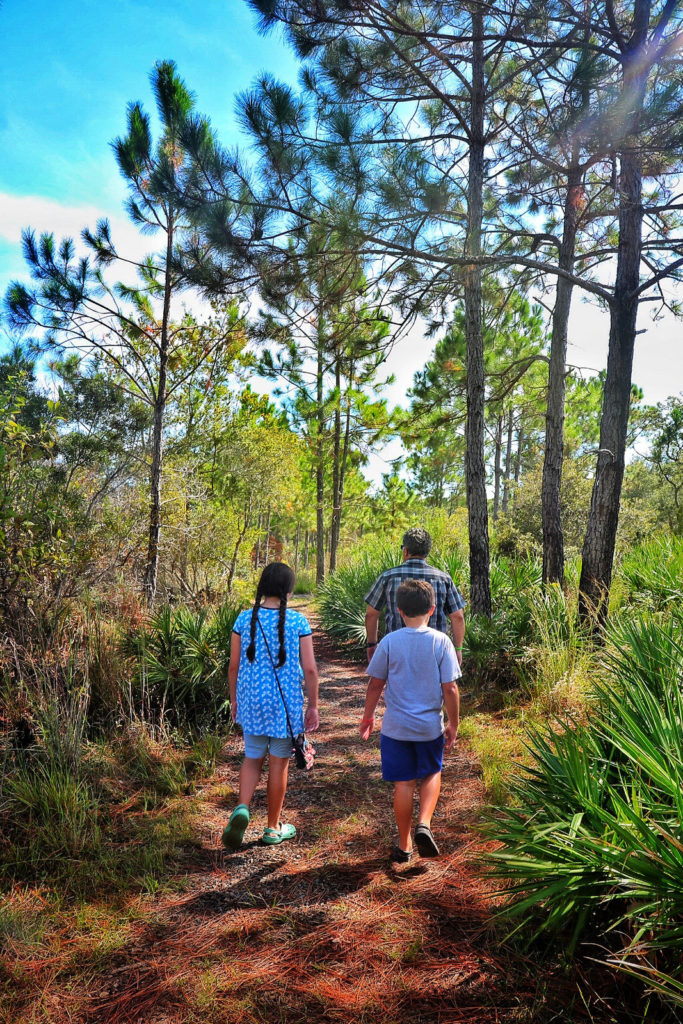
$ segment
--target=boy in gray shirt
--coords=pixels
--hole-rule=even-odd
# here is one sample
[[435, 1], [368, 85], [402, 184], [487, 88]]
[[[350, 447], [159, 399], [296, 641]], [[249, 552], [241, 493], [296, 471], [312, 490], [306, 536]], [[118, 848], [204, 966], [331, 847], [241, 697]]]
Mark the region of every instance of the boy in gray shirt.
[[[448, 635], [427, 626], [434, 609], [435, 599], [433, 588], [424, 579], [409, 579], [400, 585], [396, 594], [398, 608], [405, 628], [387, 634], [379, 643], [365, 673], [370, 676], [360, 734], [367, 741], [374, 727], [374, 713], [381, 694], [386, 685], [385, 700], [386, 708], [382, 723], [380, 744], [383, 779], [394, 783], [394, 810], [398, 832], [398, 840], [392, 851], [392, 860], [405, 863], [412, 858], [413, 844], [411, 834], [414, 792], [419, 779], [419, 821], [415, 829], [415, 844], [421, 856], [437, 856], [439, 851], [431, 831], [431, 820], [440, 794], [443, 754], [452, 750], [459, 724], [459, 693], [456, 681], [461, 675], [455, 647]], [[447, 724], [444, 731], [442, 703], [446, 708]]]

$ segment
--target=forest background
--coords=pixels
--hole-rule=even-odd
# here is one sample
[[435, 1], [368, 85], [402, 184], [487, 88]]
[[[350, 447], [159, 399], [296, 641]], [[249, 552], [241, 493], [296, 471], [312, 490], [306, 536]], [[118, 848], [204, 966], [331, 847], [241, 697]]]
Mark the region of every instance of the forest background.
[[[3, 168], [4, 351], [0, 356], [0, 594], [3, 622], [5, 876], [42, 878], [55, 851], [71, 854], [69, 886], [81, 892], [88, 856], [102, 858], [95, 884], [110, 884], [113, 823], [88, 825], [89, 809], [112, 800], [91, 750], [150, 774], [162, 747], [170, 765], [153, 799], [214, 759], [229, 717], [224, 674], [233, 616], [251, 598], [260, 567], [275, 556], [296, 566], [301, 593], [316, 590], [324, 626], [352, 655], [363, 644], [363, 588], [397, 558], [404, 527], [424, 523], [435, 537], [435, 560], [449, 569], [469, 600], [466, 664], [473, 686], [509, 711], [502, 748], [489, 720], [468, 726], [490, 775], [495, 837], [505, 843], [502, 877], [519, 877], [516, 911], [578, 941], [585, 932], [606, 937], [628, 905], [626, 937], [612, 955], [670, 1001], [681, 1001], [680, 977], [667, 956], [680, 936], [680, 835], [681, 737], [665, 731], [680, 705], [680, 627], [683, 514], [683, 414], [678, 337], [683, 240], [680, 213], [681, 11], [678, 3], [517, 4], [213, 2], [198, 25], [184, 3], [171, 4], [159, 38], [154, 4], [103, 14], [99, 4], [72, 5], [70, 18], [36, 2], [38, 45], [21, 31], [27, 6], [2, 5], [13, 60], [5, 64], [3, 136], [15, 159]], [[624, 747], [634, 722], [601, 690], [624, 650], [643, 668], [632, 713], [648, 720], [639, 751]], [[539, 793], [507, 783], [529, 714], [534, 722], [560, 716], [533, 754], [550, 774]], [[669, 876], [615, 879], [616, 852], [635, 844], [647, 867], [653, 830], [666, 838]], [[559, 765], [582, 763], [570, 798], [559, 786], [551, 868], [545, 811]], [[603, 885], [555, 892], [547, 883], [560, 864], [576, 879], [578, 857]], [[516, 829], [521, 804], [538, 823], [539, 837]], [[588, 800], [584, 791], [598, 764], [609, 784]], [[597, 700], [603, 716], [593, 731], [581, 732]], [[159, 867], [135, 862], [130, 874], [146, 878]], [[653, 730], [666, 732], [653, 771]], [[585, 847], [556, 839], [585, 830]]]

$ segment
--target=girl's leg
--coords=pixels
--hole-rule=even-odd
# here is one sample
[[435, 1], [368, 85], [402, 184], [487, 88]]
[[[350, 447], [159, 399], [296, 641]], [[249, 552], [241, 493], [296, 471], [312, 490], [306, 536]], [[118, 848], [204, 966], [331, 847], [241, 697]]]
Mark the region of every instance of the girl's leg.
[[269, 758], [269, 765], [267, 789], [268, 819], [268, 827], [278, 829], [282, 808], [286, 792], [288, 779], [289, 757], [277, 757], [270, 753]]
[[431, 827], [431, 820], [439, 797], [441, 785], [441, 771], [425, 778], [421, 782], [419, 792], [419, 823]]
[[413, 799], [416, 781], [400, 781], [394, 783], [394, 810], [398, 833], [398, 845], [401, 850], [409, 853], [412, 849], [412, 842], [411, 831], [413, 812]]
[[239, 802], [248, 806], [250, 803], [260, 778], [264, 757], [257, 758], [245, 757], [240, 770], [239, 785]]

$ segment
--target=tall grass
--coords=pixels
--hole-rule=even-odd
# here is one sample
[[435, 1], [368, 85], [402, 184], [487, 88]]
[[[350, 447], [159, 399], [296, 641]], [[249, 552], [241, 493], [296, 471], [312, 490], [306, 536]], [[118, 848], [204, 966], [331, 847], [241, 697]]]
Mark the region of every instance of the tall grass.
[[530, 766], [521, 769], [511, 785], [513, 804], [492, 814], [486, 832], [503, 846], [489, 857], [492, 872], [506, 882], [509, 899], [503, 914], [536, 934], [551, 932], [561, 936], [565, 949], [572, 953], [582, 939], [599, 940], [612, 950], [614, 963], [651, 978], [665, 998], [678, 1002], [679, 951], [683, 946], [683, 700], [683, 650], [679, 623], [655, 623], [642, 618], [618, 625], [609, 632], [603, 660], [606, 675], [595, 687], [595, 705], [587, 723], [555, 722], [552, 728], [535, 730], [529, 737]]

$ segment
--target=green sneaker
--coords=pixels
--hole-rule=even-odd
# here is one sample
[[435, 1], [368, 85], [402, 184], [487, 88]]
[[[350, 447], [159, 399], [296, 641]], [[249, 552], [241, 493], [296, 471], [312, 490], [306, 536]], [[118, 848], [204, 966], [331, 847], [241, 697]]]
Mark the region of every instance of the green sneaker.
[[250, 819], [249, 808], [244, 804], [239, 804], [233, 811], [230, 817], [228, 824], [222, 834], [222, 843], [225, 847], [236, 851], [241, 846], [246, 829]]
[[277, 845], [286, 840], [296, 837], [296, 829], [292, 824], [281, 824], [277, 829], [269, 827], [265, 829], [261, 842], [267, 845]]

